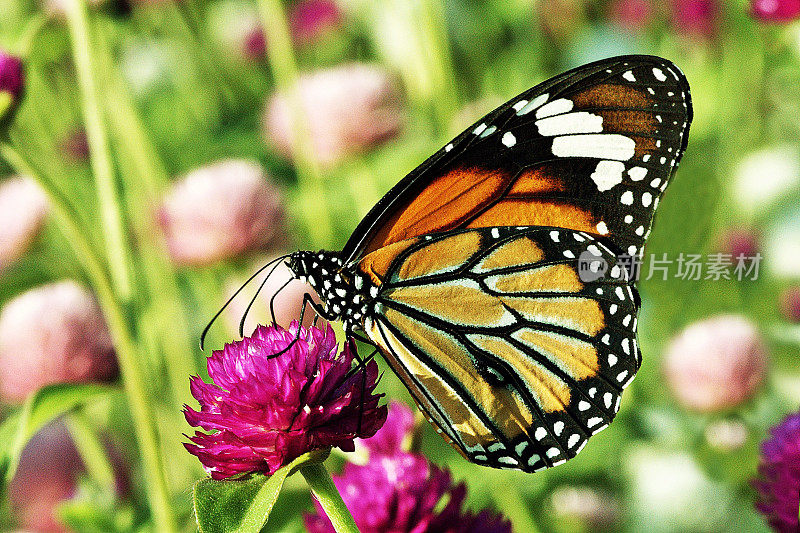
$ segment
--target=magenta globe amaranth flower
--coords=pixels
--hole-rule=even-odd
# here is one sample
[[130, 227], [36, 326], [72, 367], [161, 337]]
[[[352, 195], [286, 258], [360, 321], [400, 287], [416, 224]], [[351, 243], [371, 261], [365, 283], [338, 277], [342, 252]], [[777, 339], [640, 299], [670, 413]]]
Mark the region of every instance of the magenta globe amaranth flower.
[[24, 74], [23, 65], [21, 59], [0, 49], [0, 124], [11, 118], [18, 105], [23, 93], [24, 85]]
[[[399, 453], [393, 456], [375, 455], [366, 465], [346, 464], [342, 474], [333, 476], [334, 482], [356, 523], [361, 533], [511, 533], [511, 523], [499, 515], [487, 510], [474, 514], [462, 509], [466, 494], [466, 486], [462, 484], [453, 485], [450, 473], [431, 464], [422, 455], [407, 453]], [[316, 512], [305, 516], [307, 530], [312, 533], [334, 533], [334, 528], [317, 501], [316, 501]]]
[[353, 452], [355, 438], [373, 436], [387, 418], [387, 407], [377, 405], [381, 395], [373, 394], [379, 371], [373, 360], [366, 367], [366, 386], [362, 389], [363, 377], [359, 371], [350, 373], [355, 353], [348, 343], [339, 355], [333, 329], [301, 328], [297, 341], [298, 325], [295, 321], [288, 330], [280, 327], [258, 327], [252, 336], [226, 345], [208, 358], [207, 368], [213, 384], [204, 383], [198, 376], [191, 379], [191, 391], [202, 407], [199, 412], [187, 406], [184, 411], [187, 422], [212, 433], [196, 432], [185, 445], [188, 451], [197, 456], [214, 479], [222, 479], [238, 474], [261, 472], [270, 474], [308, 451], [336, 447]]
[[770, 22], [779, 23], [791, 21], [800, 17], [800, 0], [751, 0], [750, 5], [750, 13], [753, 18], [763, 22]]
[[[466, 494], [466, 487], [463, 483], [454, 485], [449, 471], [433, 466], [423, 455], [407, 452], [407, 444], [415, 425], [412, 412], [404, 403], [391, 402], [386, 424], [372, 437], [360, 442], [369, 452], [369, 461], [366, 465], [346, 464], [342, 474], [333, 476], [334, 482], [359, 529], [363, 533], [511, 533], [511, 523], [503, 517], [487, 509], [475, 514], [462, 509]], [[312, 533], [334, 533], [334, 529], [319, 503], [315, 502], [316, 512], [305, 515], [306, 528]]]
[[765, 517], [770, 526], [776, 531], [788, 533], [798, 532], [798, 503], [800, 487], [800, 412], [787, 417], [783, 422], [771, 429], [771, 436], [761, 445], [761, 461], [758, 469], [759, 477], [752, 483], [759, 493], [756, 507]]

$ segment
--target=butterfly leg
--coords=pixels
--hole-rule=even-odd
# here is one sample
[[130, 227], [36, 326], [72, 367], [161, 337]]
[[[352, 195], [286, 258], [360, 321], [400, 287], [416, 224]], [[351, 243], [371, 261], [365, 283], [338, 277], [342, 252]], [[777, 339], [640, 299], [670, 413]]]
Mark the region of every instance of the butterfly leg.
[[301, 332], [301, 327], [303, 323], [307, 306], [310, 306], [318, 316], [330, 321], [334, 320], [336, 316], [329, 313], [319, 304], [313, 300], [310, 294], [306, 293], [304, 296], [299, 319], [297, 333], [294, 339], [283, 349], [269, 356], [269, 358], [278, 357], [293, 347], [295, 343], [299, 340]]
[[378, 352], [377, 348], [368, 356], [362, 359], [358, 354], [355, 344], [354, 336], [352, 334], [348, 341], [350, 344], [351, 351], [358, 362], [357, 366], [349, 371], [345, 378], [348, 379], [353, 376], [355, 372], [361, 371], [361, 388], [359, 404], [360, 406], [356, 433], [360, 435], [362, 425], [364, 405], [364, 397], [367, 384], [367, 365], [374, 357]]

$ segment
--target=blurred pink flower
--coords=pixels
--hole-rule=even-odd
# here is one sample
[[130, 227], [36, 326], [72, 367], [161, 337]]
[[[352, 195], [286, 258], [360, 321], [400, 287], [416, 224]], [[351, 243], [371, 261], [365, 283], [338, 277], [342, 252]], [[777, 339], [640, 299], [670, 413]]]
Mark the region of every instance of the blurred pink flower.
[[[187, 422], [212, 433], [196, 432], [184, 446], [201, 461], [213, 479], [220, 479], [251, 472], [272, 473], [308, 451], [336, 447], [353, 452], [355, 438], [373, 436], [386, 419], [387, 407], [377, 405], [381, 396], [374, 394], [379, 369], [374, 360], [367, 365], [366, 384], [362, 389], [362, 376], [359, 371], [348, 375], [355, 357], [349, 342], [338, 355], [335, 335], [329, 325], [325, 331], [315, 327], [301, 328], [299, 340], [292, 344], [299, 327], [295, 321], [288, 330], [278, 327], [259, 327], [252, 336], [226, 345], [208, 358], [208, 372], [214, 384], [207, 384], [198, 377], [191, 378], [191, 391], [202, 407], [199, 412], [187, 406], [184, 411]], [[291, 345], [290, 349], [279, 355], [275, 355]]]
[[159, 221], [165, 233], [168, 249], [174, 262], [181, 265], [208, 265], [220, 260], [236, 256], [244, 252], [265, 247], [280, 229], [283, 221], [282, 196], [279, 190], [269, 182], [262, 167], [258, 163], [242, 160], [226, 160], [194, 170], [174, 184], [159, 212]]
[[49, 209], [49, 204], [45, 193], [33, 179], [25, 177], [13, 177], [0, 183], [0, 271], [23, 255], [41, 229]]
[[11, 403], [22, 402], [31, 393], [48, 384], [71, 382], [109, 381], [117, 377], [118, 369], [112, 343], [102, 315], [91, 293], [73, 281], [61, 281], [29, 290], [7, 302], [0, 313], [0, 398]]
[[298, 44], [310, 43], [326, 32], [341, 24], [342, 14], [334, 1], [330, 0], [302, 0], [292, 5], [289, 16], [293, 37]]
[[781, 309], [784, 317], [793, 322], [800, 322], [800, 287], [794, 286], [784, 290], [781, 296]]
[[777, 22], [775, 23], [788, 22], [800, 18], [800, 0], [751, 0], [750, 5], [750, 14], [756, 19], [763, 22]]
[[795, 413], [787, 417], [779, 424], [771, 429], [769, 438], [761, 444], [761, 459], [758, 469], [759, 477], [752, 482], [759, 494], [756, 507], [765, 517], [773, 530], [782, 533], [798, 533], [798, 493], [800, 489], [800, 414]]
[[691, 324], [674, 338], [666, 350], [664, 368], [668, 384], [677, 400], [687, 409], [706, 412], [716, 411], [734, 407], [748, 399], [755, 393], [765, 376], [767, 356], [762, 339], [753, 323], [745, 317], [738, 315], [721, 315]]
[[714, 37], [717, 33], [721, 7], [718, 0], [672, 0], [672, 23], [678, 31], [691, 36], [696, 36], [706, 38]]
[[592, 530], [612, 530], [620, 515], [620, 503], [605, 492], [586, 486], [562, 486], [552, 492], [552, 504], [556, 514], [563, 518], [578, 519]]
[[72, 531], [59, 521], [56, 515], [56, 509], [59, 503], [74, 496], [78, 477], [84, 470], [84, 466], [68, 432], [63, 424], [56, 422], [45, 427], [32, 438], [23, 451], [17, 471], [8, 488], [8, 498], [11, 505], [12, 514], [18, 527], [38, 533], [65, 533]]
[[264, 58], [266, 54], [266, 37], [260, 26], [252, 28], [245, 36], [243, 46], [245, 57], [251, 60], [259, 60]]
[[[301, 76], [299, 83], [300, 98], [311, 137], [314, 155], [321, 164], [331, 166], [349, 154], [358, 152], [393, 137], [400, 129], [402, 122], [399, 91], [390, 75], [378, 67], [362, 64], [350, 64]], [[277, 93], [267, 103], [264, 118], [265, 137], [284, 155], [291, 158], [293, 153], [293, 137], [290, 127], [290, 114], [287, 98]]]
[[366, 439], [360, 439], [358, 444], [367, 449], [370, 453], [389, 456], [408, 451], [405, 441], [410, 438], [415, 425], [413, 412], [406, 404], [396, 401], [390, 401], [388, 415], [385, 423], [374, 436]]
[[24, 70], [22, 60], [0, 49], [0, 123], [5, 122], [12, 117], [22, 98], [25, 82]]
[[90, 149], [85, 130], [81, 128], [72, 131], [62, 139], [59, 145], [60, 151], [72, 161], [77, 162], [83, 162], [87, 161], [90, 155]]
[[647, 28], [653, 18], [655, 10], [655, 6], [652, 0], [615, 0], [610, 7], [609, 17], [621, 27], [632, 32], [638, 32]]
[[746, 228], [738, 227], [728, 229], [723, 233], [719, 239], [718, 249], [722, 252], [732, 256], [734, 263], [740, 255], [749, 258], [755, 257], [759, 253], [760, 249], [759, 237], [756, 232]]
[[728, 452], [739, 449], [746, 443], [748, 435], [747, 427], [740, 420], [721, 420], [709, 424], [705, 429], [705, 435], [707, 443], [711, 446], [719, 450]]

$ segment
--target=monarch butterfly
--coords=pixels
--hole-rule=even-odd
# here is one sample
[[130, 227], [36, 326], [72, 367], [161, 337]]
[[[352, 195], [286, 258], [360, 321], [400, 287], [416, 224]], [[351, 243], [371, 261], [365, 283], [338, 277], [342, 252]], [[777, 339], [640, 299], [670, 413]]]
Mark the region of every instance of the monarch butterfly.
[[653, 56], [621, 56], [584, 65], [537, 85], [488, 114], [416, 168], [386, 194], [363, 219], [341, 251], [298, 251], [287, 256], [291, 272], [318, 292], [321, 306], [306, 295], [306, 301], [326, 320], [342, 319], [348, 338], [359, 338], [376, 346], [438, 431], [468, 460], [484, 465], [532, 472], [561, 464], [577, 454], [591, 436], [608, 426], [619, 409], [621, 393], [637, 373], [641, 360], [636, 333], [639, 299], [627, 259], [640, 257], [659, 201], [685, 149], [692, 112], [687, 80], [675, 64]]

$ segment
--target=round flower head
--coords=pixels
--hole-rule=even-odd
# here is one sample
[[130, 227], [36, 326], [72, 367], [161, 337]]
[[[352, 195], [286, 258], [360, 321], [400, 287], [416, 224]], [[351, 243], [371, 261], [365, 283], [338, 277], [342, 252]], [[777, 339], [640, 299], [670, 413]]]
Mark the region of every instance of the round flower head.
[[333, 329], [301, 328], [297, 342], [298, 325], [295, 321], [289, 328], [259, 326], [251, 336], [227, 345], [208, 358], [207, 369], [214, 384], [207, 384], [197, 377], [191, 379], [191, 391], [202, 407], [199, 412], [186, 405], [184, 413], [188, 423], [212, 433], [196, 432], [185, 445], [188, 451], [197, 456], [214, 479], [222, 479], [239, 474], [258, 472], [270, 474], [308, 451], [336, 447], [353, 452], [355, 438], [372, 436], [385, 421], [387, 414], [386, 406], [378, 406], [380, 395], [373, 394], [379, 371], [373, 360], [366, 367], [366, 385], [363, 389], [361, 371], [351, 372], [354, 354], [348, 343], [338, 356]]
[[[331, 166], [348, 155], [364, 150], [396, 135], [401, 127], [402, 119], [399, 92], [390, 75], [383, 69], [363, 64], [351, 64], [320, 71], [302, 76], [298, 83], [299, 94], [316, 158], [324, 166]], [[265, 134], [272, 145], [287, 157], [293, 157], [290, 105], [284, 95], [276, 94], [269, 101], [265, 110], [264, 123]]]
[[[409, 439], [414, 426], [413, 413], [404, 403], [391, 402], [385, 425], [372, 437], [364, 440], [360, 443], [369, 450], [370, 460], [366, 465], [346, 464], [342, 474], [333, 476], [334, 482], [361, 533], [440, 533], [511, 533], [511, 524], [501, 516], [488, 510], [475, 514], [462, 510], [467, 488], [463, 484], [453, 485], [450, 473], [431, 464], [421, 454], [406, 453], [403, 443]], [[312, 533], [334, 533], [334, 528], [319, 504], [316, 501], [317, 512], [305, 515], [306, 528]], [[439, 504], [446, 501], [444, 508]]]
[[24, 85], [24, 74], [22, 62], [19, 58], [0, 50], [0, 125], [11, 118], [18, 105], [23, 93]]
[[[333, 476], [334, 483], [341, 494], [361, 533], [382, 533], [386, 532], [409, 533], [511, 533], [511, 524], [501, 516], [484, 509], [476, 515], [461, 509], [467, 492], [464, 484], [453, 485], [450, 473], [429, 463], [423, 456], [409, 453], [399, 453], [393, 456], [376, 455], [366, 465], [346, 464], [342, 474]], [[315, 502], [316, 512], [305, 516], [306, 527], [310, 533], [334, 533], [334, 528], [319, 504]], [[439, 504], [443, 501], [447, 502], [442, 509]]]
[[717, 0], [673, 0], [672, 5], [672, 21], [677, 30], [688, 35], [709, 38], [716, 36], [719, 23], [720, 6]]
[[791, 21], [800, 17], [800, 0], [751, 0], [750, 5], [750, 11], [752, 16], [758, 20], [764, 22], [774, 22], [778, 23]]
[[241, 160], [227, 160], [195, 170], [176, 183], [164, 202], [159, 214], [170, 254], [175, 262], [182, 265], [205, 265], [265, 246], [281, 226], [283, 218], [282, 199], [279, 191], [265, 179], [264, 170], [257, 163]]
[[678, 401], [686, 408], [698, 411], [711, 412], [735, 407], [751, 397], [757, 390], [765, 376], [767, 355], [761, 338], [754, 324], [743, 316], [735, 315], [722, 315], [694, 323], [682, 331], [670, 344], [665, 355], [664, 365], [667, 382]]
[[56, 383], [77, 383], [112, 380], [118, 375], [118, 369], [111, 339], [101, 312], [91, 293], [73, 281], [61, 281], [29, 290], [7, 302], [0, 313], [0, 399], [12, 403], [22, 402], [31, 393], [44, 386]]
[[758, 469], [759, 478], [752, 483], [760, 494], [756, 507], [766, 518], [769, 524], [775, 531], [789, 533], [798, 531], [798, 493], [800, 489], [800, 412], [789, 416], [782, 422], [771, 430], [771, 436], [761, 445], [761, 462]]
[[781, 309], [784, 317], [793, 322], [800, 322], [800, 286], [793, 286], [784, 290], [780, 298]]
[[331, 29], [336, 27], [341, 21], [342, 16], [336, 3], [331, 0], [303, 0], [293, 5], [289, 16], [294, 39], [301, 43], [310, 43]]
[[49, 209], [49, 203], [45, 193], [33, 179], [25, 177], [13, 177], [0, 183], [0, 271], [15, 261], [25, 253], [42, 227]]

